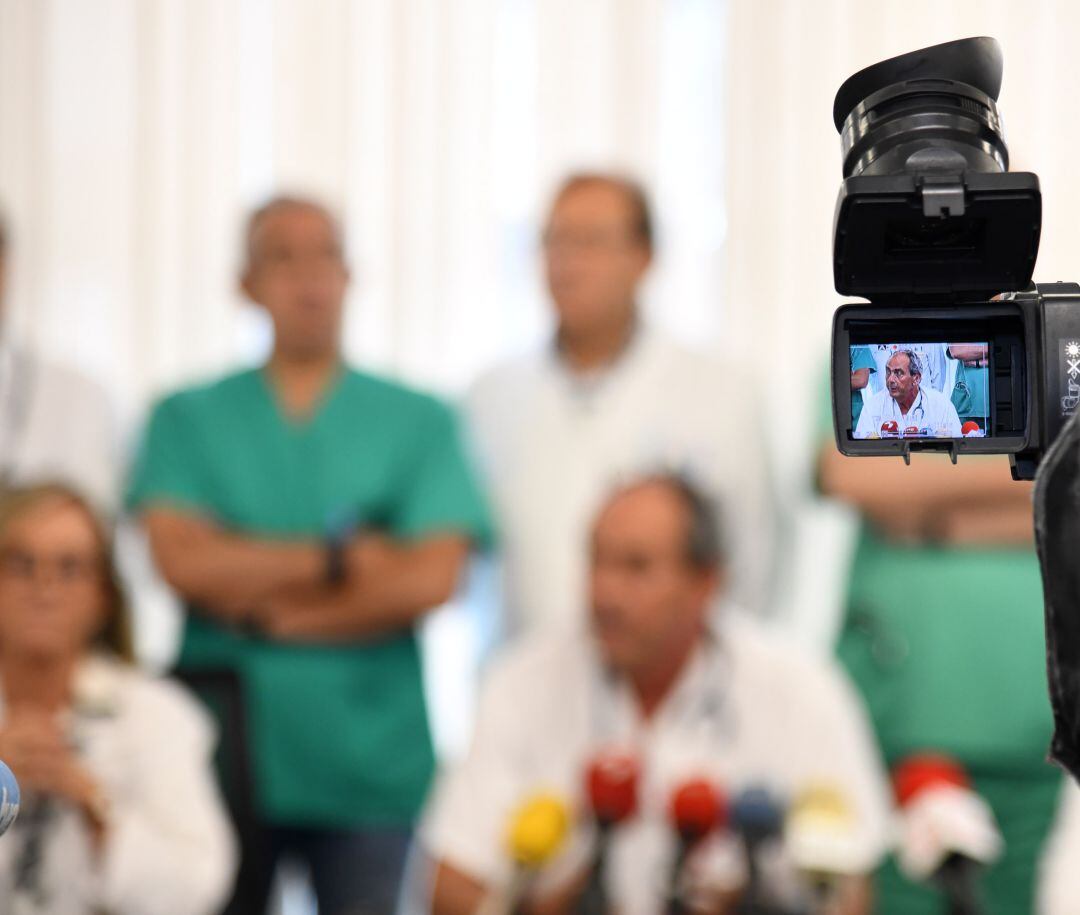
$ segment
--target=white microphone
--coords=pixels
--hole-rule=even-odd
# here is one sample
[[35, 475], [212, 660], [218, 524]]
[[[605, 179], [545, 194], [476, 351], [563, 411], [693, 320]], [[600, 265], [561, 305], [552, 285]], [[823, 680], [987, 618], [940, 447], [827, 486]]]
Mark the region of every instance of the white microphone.
[[902, 810], [898, 861], [901, 869], [910, 879], [938, 884], [945, 896], [953, 913], [978, 913], [983, 911], [977, 878], [980, 867], [993, 863], [1000, 856], [1004, 844], [989, 805], [971, 789], [967, 774], [953, 759], [937, 754], [923, 754], [904, 761], [894, 772], [894, 786]]

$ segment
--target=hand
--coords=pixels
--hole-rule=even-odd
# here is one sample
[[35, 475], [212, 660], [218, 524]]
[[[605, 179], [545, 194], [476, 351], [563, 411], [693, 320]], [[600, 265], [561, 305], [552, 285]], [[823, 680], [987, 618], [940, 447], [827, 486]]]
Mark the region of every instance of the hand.
[[327, 624], [331, 617], [338, 618], [337, 605], [342, 598], [338, 590], [324, 585], [305, 588], [293, 589], [269, 600], [252, 618], [266, 636], [283, 641], [313, 641], [328, 637]]
[[0, 732], [0, 758], [9, 765], [23, 790], [63, 800], [78, 808], [86, 817], [97, 838], [105, 827], [101, 806], [101, 789], [97, 781], [84, 767], [65, 738], [55, 716], [36, 710], [22, 710], [11, 714]]

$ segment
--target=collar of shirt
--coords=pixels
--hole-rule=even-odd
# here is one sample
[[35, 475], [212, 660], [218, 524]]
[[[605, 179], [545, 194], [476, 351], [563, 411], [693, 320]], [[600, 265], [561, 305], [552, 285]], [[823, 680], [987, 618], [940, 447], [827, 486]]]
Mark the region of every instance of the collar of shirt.
[[560, 350], [557, 337], [553, 338], [547, 352], [549, 366], [571, 398], [585, 408], [593, 407], [598, 397], [626, 372], [632, 370], [647, 349], [651, 335], [642, 321], [638, 319], [626, 344], [613, 361], [604, 366], [586, 371], [579, 371], [569, 367]]
[[725, 652], [721, 627], [709, 624], [666, 696], [648, 718], [643, 717], [636, 695], [630, 683], [605, 667], [594, 645], [590, 648], [593, 664], [598, 674], [597, 702], [594, 707], [593, 737], [603, 743], [636, 745], [645, 742], [658, 730], [671, 727], [696, 732], [709, 732], [713, 737], [727, 733], [723, 715], [731, 666]]

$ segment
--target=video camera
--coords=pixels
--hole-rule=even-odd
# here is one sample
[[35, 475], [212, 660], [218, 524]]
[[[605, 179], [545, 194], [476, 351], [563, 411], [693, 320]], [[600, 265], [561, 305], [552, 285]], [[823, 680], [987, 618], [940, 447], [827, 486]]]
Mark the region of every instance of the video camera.
[[849, 77], [836, 93], [833, 116], [842, 141], [844, 178], [835, 209], [833, 263], [836, 291], [869, 300], [841, 306], [834, 315], [832, 369], [834, 427], [839, 450], [846, 455], [898, 455], [909, 461], [912, 450], [947, 451], [955, 462], [959, 454], [1009, 454], [1015, 479], [1032, 479], [1040, 459], [1080, 402], [1080, 284], [1032, 284], [1041, 230], [1041, 192], [1036, 174], [1008, 171], [1009, 158], [997, 105], [1004, 63], [997, 41], [983, 37], [949, 42], [882, 61]]

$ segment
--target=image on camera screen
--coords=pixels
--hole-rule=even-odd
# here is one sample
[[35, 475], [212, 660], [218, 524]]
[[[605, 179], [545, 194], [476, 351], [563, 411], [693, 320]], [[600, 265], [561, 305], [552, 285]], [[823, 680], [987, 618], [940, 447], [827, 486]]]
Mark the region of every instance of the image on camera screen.
[[920, 343], [862, 344], [850, 346], [852, 439], [922, 438], [927, 439], [981, 438], [990, 435], [989, 372], [989, 343]]

